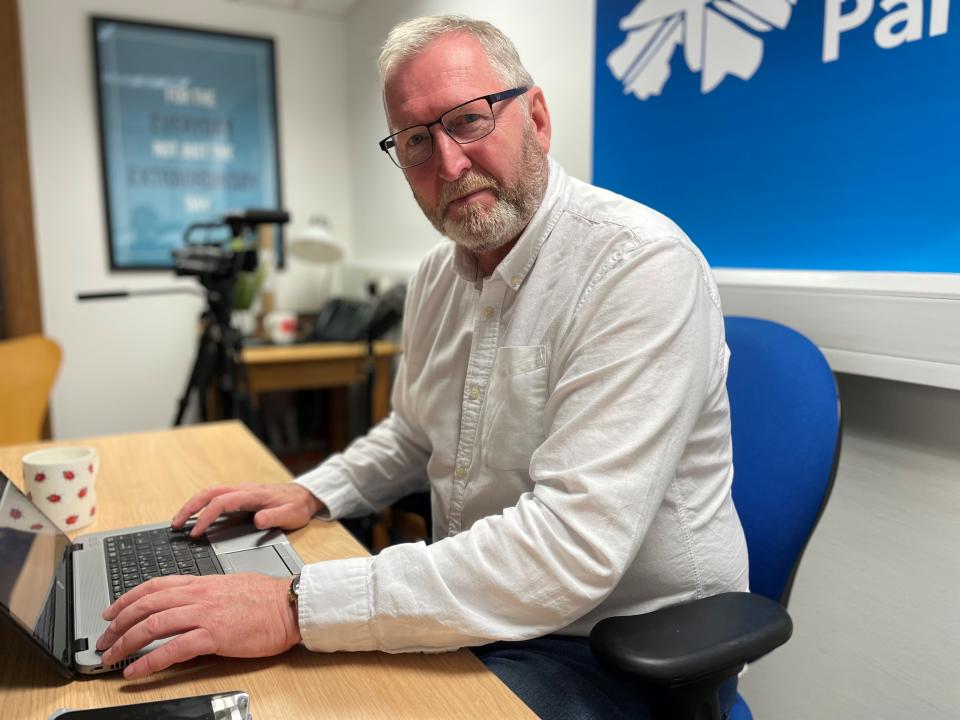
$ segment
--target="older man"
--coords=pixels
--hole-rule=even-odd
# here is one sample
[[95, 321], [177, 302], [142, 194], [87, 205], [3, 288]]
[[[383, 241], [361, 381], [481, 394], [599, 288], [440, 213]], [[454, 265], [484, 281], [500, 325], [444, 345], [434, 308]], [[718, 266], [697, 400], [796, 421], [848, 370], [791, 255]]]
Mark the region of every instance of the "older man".
[[[379, 60], [390, 135], [379, 144], [404, 175], [420, 207], [437, 229], [451, 240], [430, 252], [411, 282], [403, 334], [405, 351], [394, 389], [392, 415], [348, 449], [286, 487], [252, 485], [208, 490], [191, 499], [172, 521], [175, 528], [199, 510], [196, 535], [223, 511], [253, 510], [259, 527], [299, 528], [315, 515], [334, 518], [373, 511], [414, 490], [432, 489], [434, 543], [391, 546], [377, 556], [308, 565], [295, 585], [296, 604], [288, 603], [289, 583], [255, 575], [154, 580], [126, 594], [105, 615], [115, 621], [98, 643], [111, 664], [159, 636], [177, 636], [126, 669], [135, 678], [202, 653], [246, 656], [276, 654], [301, 641], [312, 650], [416, 651], [476, 647], [480, 658], [541, 715], [560, 717], [643, 717], [645, 698], [602, 671], [591, 658], [585, 637], [596, 622], [607, 616], [646, 612], [666, 605], [747, 586], [746, 546], [730, 493], [732, 474], [726, 379], [727, 356], [717, 290], [704, 259], [677, 225], [649, 208], [570, 178], [547, 156], [552, 132], [547, 104], [506, 37], [491, 25], [458, 17], [435, 17], [404, 22], [391, 31]], [[257, 636], [236, 631], [244, 627], [263, 629]]]

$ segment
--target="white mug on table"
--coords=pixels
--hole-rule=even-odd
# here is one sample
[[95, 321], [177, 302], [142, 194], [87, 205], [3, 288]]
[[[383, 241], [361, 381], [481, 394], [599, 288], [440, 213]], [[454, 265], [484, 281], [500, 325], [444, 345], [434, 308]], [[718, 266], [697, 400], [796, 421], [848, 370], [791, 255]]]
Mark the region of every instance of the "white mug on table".
[[84, 527], [94, 522], [96, 511], [95, 479], [100, 463], [97, 451], [89, 446], [45, 449], [29, 453], [22, 458], [23, 473], [27, 490], [33, 503], [59, 527], [66, 532]]
[[287, 311], [280, 310], [271, 312], [265, 317], [264, 324], [268, 335], [273, 343], [280, 344], [291, 344], [296, 340], [297, 334], [297, 314], [292, 311]]

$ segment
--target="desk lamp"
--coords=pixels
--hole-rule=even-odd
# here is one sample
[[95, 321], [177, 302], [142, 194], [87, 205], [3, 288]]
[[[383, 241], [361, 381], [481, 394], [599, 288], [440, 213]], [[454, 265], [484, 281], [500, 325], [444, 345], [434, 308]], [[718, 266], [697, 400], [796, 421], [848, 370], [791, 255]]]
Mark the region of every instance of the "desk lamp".
[[344, 255], [344, 249], [342, 245], [330, 232], [328, 219], [324, 216], [315, 215], [311, 217], [307, 229], [289, 240], [287, 245], [287, 249], [291, 256], [315, 264], [331, 264], [342, 260]]

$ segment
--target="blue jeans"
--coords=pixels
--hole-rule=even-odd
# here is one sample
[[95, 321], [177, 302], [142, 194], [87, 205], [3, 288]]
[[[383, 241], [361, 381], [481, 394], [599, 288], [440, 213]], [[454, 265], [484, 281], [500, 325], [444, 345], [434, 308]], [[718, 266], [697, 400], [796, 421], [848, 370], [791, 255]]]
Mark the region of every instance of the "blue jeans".
[[[656, 717], [654, 700], [629, 680], [622, 679], [605, 670], [591, 655], [587, 638], [570, 636], [550, 635], [526, 641], [496, 643], [472, 649], [485, 666], [496, 675], [540, 717], [546, 720], [585, 720], [595, 718], [605, 720], [651, 720]], [[733, 677], [720, 688], [720, 713], [728, 713], [736, 698], [737, 677]]]

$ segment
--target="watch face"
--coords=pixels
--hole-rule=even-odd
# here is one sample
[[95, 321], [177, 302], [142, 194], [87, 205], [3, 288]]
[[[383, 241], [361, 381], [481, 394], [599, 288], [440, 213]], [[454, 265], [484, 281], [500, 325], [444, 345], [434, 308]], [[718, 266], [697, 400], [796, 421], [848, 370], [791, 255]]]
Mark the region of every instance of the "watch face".
[[293, 577], [289, 589], [289, 598], [291, 602], [295, 602], [298, 598], [301, 576], [302, 575], [298, 574]]

